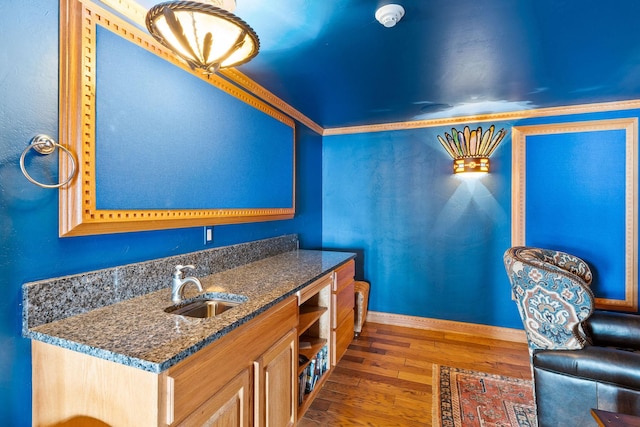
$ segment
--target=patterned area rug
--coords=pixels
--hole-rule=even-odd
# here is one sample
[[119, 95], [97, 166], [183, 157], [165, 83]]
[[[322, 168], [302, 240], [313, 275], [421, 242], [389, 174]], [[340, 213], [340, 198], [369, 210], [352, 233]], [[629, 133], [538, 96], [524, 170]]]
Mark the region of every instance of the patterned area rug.
[[531, 381], [438, 365], [433, 364], [433, 427], [536, 427], [537, 423], [533, 401], [533, 390]]

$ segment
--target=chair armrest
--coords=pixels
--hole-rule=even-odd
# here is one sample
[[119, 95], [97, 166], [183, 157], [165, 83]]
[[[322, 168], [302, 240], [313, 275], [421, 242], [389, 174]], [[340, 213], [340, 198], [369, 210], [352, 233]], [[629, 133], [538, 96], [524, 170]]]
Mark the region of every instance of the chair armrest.
[[640, 350], [640, 315], [627, 313], [612, 312], [599, 310], [595, 310], [589, 318], [585, 320], [583, 327], [585, 332], [591, 339], [594, 345], [603, 346], [608, 346], [638, 350]]
[[542, 369], [562, 375], [567, 375], [578, 378], [616, 385], [640, 391], [640, 354], [608, 347], [587, 346], [580, 350], [540, 350], [533, 353], [532, 360], [534, 370]]

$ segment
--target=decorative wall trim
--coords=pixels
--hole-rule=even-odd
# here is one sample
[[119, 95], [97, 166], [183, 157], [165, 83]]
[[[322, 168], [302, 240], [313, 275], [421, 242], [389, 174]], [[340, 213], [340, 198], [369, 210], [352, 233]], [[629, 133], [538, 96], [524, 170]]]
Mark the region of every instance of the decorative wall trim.
[[445, 320], [412, 316], [388, 313], [369, 311], [366, 318], [369, 322], [420, 329], [472, 335], [481, 337], [521, 343], [527, 342], [524, 330], [477, 324]]
[[454, 125], [464, 123], [472, 122], [476, 123], [493, 121], [512, 120], [517, 120], [550, 116], [557, 116], [621, 110], [640, 109], [640, 100], [630, 100], [626, 101], [621, 101], [570, 106], [554, 107], [489, 114], [447, 118], [369, 125], [324, 129], [323, 136], [378, 132]]
[[[60, 7], [60, 140], [79, 157], [78, 176], [71, 184], [60, 189], [60, 236], [70, 236], [199, 226], [289, 219], [295, 215], [295, 172], [293, 176], [291, 207], [222, 209], [215, 207], [199, 209], [137, 209], [101, 210], [96, 207], [95, 117], [96, 83], [96, 27], [100, 26], [139, 46], [270, 116], [293, 129], [293, 167], [295, 171], [295, 122], [292, 118], [218, 75], [206, 75], [193, 71], [148, 34], [118, 17], [89, 0], [61, 0]], [[127, 0], [108, 0], [110, 5], [124, 11], [133, 10], [139, 18], [139, 7], [131, 6]], [[60, 166], [61, 176], [68, 176], [73, 164], [68, 157]]]
[[[241, 87], [247, 90], [320, 135], [327, 136], [392, 131], [455, 125], [472, 122], [476, 123], [506, 120], [519, 120], [529, 118], [591, 113], [596, 112], [616, 111], [636, 109], [640, 109], [640, 100], [631, 100], [534, 109], [479, 115], [378, 124], [329, 128], [324, 128], [279, 98], [235, 68], [223, 69], [219, 74]], [[133, 0], [99, 0], [143, 28], [146, 28], [145, 20], [146, 9]]]
[[637, 212], [637, 155], [636, 150], [638, 134], [638, 118], [628, 118], [541, 125], [512, 127], [512, 246], [526, 245], [526, 142], [527, 136], [614, 130], [625, 130], [625, 136], [625, 286], [625, 300], [619, 300], [596, 298], [596, 306], [603, 309], [637, 311], [638, 307]]
[[389, 131], [395, 131], [424, 128], [454, 125], [471, 122], [477, 123], [482, 122], [486, 122], [496, 120], [491, 113], [488, 115], [482, 115], [444, 118], [424, 120], [377, 124], [368, 125], [333, 128], [329, 128], [324, 130], [323, 136], [328, 136], [352, 134], [369, 133]]
[[[244, 89], [248, 90], [254, 95], [275, 107], [287, 115], [303, 124], [316, 133], [322, 135], [324, 131], [322, 127], [281, 99], [257, 83], [235, 68], [221, 69], [218, 74], [223, 76], [233, 83]], [[133, 0], [98, 0], [141, 27], [146, 29], [146, 16], [147, 10], [142, 6]], [[174, 56], [170, 52], [169, 55]]]
[[235, 68], [220, 69], [220, 74], [226, 77], [232, 82], [249, 91], [266, 102], [279, 109], [283, 112], [306, 126], [313, 131], [320, 135], [324, 135], [324, 129], [319, 125], [303, 114], [245, 75]]
[[146, 19], [147, 9], [135, 1], [127, 0], [98, 0], [102, 3], [122, 15], [126, 17], [136, 24], [143, 28], [146, 28]]

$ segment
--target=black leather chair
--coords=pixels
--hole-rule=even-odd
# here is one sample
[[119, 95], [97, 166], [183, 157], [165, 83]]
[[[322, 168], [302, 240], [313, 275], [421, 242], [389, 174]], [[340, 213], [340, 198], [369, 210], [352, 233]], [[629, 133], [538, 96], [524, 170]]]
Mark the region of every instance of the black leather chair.
[[527, 336], [531, 358], [538, 423], [539, 427], [578, 426], [598, 426], [590, 412], [592, 408], [640, 416], [640, 315], [593, 310], [594, 297], [590, 289], [591, 273], [586, 263], [577, 257], [557, 251], [524, 247], [514, 247], [506, 251], [504, 259], [506, 270], [511, 281], [513, 296], [517, 303]]

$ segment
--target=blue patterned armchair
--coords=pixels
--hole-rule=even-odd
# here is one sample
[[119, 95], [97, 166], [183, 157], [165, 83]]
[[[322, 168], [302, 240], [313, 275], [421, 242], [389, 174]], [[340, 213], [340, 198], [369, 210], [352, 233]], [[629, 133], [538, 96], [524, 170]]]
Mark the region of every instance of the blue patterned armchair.
[[598, 426], [590, 414], [591, 408], [634, 415], [640, 415], [640, 315], [594, 310], [594, 297], [590, 287], [592, 275], [588, 265], [578, 257], [558, 251], [521, 246], [508, 249], [504, 256], [504, 263], [527, 337], [531, 358], [536, 406], [539, 426]]
[[543, 349], [582, 349], [589, 339], [582, 329], [582, 322], [591, 315], [594, 309], [594, 296], [589, 287], [592, 279], [592, 274], [587, 264], [579, 258], [562, 252], [528, 247], [513, 247], [506, 252], [504, 258], [505, 266], [512, 285], [512, 295], [517, 302], [520, 315], [524, 325], [530, 350]]

